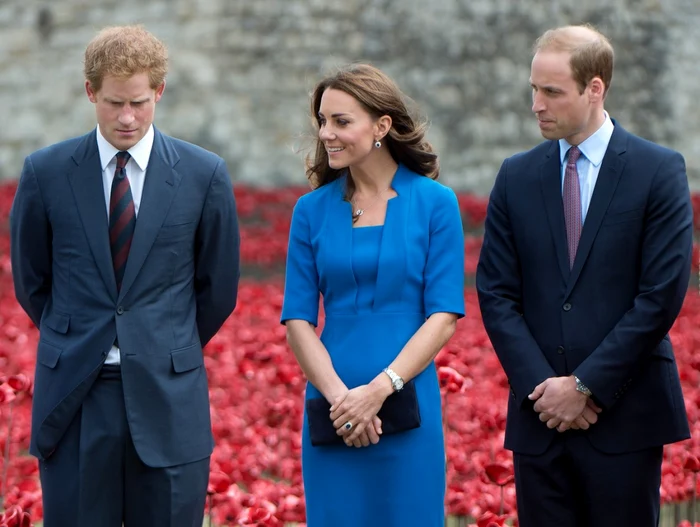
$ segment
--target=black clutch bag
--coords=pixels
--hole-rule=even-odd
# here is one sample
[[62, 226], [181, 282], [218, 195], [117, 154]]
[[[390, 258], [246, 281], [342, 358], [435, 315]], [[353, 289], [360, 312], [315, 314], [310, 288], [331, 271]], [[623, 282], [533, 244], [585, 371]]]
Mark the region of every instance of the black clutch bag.
[[[382, 435], [395, 434], [420, 427], [421, 420], [415, 386], [412, 380], [404, 385], [402, 390], [388, 396], [377, 415], [382, 420]], [[314, 398], [306, 400], [306, 408], [311, 444], [315, 446], [334, 445], [345, 445], [342, 436], [338, 436], [330, 418], [330, 405], [325, 398]]]

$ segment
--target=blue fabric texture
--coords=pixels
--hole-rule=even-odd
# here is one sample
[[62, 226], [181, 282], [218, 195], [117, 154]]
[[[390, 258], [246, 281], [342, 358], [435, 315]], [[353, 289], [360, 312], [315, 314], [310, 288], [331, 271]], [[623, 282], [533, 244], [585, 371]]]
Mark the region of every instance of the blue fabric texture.
[[[323, 295], [325, 322], [321, 339], [331, 357], [335, 370], [349, 388], [368, 383], [401, 352], [402, 348], [432, 313], [449, 312], [464, 316], [464, 249], [462, 225], [456, 195], [448, 188], [400, 165], [391, 184], [398, 195], [388, 201], [384, 226], [353, 228], [350, 204], [344, 200], [345, 176], [300, 198], [292, 216], [282, 321], [301, 319], [318, 324], [319, 296]], [[302, 463], [309, 527], [401, 526], [440, 527], [444, 526], [445, 455], [441, 416], [441, 400], [435, 365], [431, 363], [415, 380], [422, 421], [421, 428], [382, 438], [378, 444], [359, 449], [343, 446], [311, 446], [305, 415], [302, 436]], [[310, 382], [306, 391], [306, 398], [323, 397]]]

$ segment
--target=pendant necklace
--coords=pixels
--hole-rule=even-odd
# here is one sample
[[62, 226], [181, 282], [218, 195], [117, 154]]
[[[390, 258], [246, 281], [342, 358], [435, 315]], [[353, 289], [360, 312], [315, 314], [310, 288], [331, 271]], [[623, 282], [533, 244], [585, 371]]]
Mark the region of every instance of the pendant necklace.
[[[365, 211], [369, 209], [379, 199], [383, 193], [387, 191], [390, 187], [383, 190], [376, 194], [370, 203], [363, 208], [357, 208], [353, 213], [353, 218], [356, 219], [363, 215]], [[355, 200], [354, 197], [351, 202], [354, 208], [355, 205]]]

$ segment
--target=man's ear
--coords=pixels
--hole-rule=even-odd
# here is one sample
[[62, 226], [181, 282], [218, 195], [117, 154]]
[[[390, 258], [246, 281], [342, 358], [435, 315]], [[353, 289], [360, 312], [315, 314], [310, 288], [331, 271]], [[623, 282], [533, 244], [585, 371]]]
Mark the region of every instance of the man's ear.
[[596, 76], [589, 82], [588, 87], [589, 91], [589, 95], [591, 102], [598, 102], [604, 100], [605, 90], [605, 85], [600, 77]]
[[165, 87], [166, 84], [165, 79], [160, 86], [156, 89], [155, 96], [155, 102], [158, 102], [161, 98], [163, 94]]
[[85, 83], [85, 88], [88, 98], [92, 103], [96, 103], [97, 101], [97, 93], [93, 88], [90, 82], [91, 81], [86, 80]]

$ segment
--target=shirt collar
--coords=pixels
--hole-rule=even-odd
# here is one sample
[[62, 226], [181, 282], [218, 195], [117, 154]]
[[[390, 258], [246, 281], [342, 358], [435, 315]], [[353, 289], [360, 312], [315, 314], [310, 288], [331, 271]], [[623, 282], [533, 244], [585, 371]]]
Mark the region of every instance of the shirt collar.
[[[598, 130], [579, 145], [578, 146], [581, 152], [590, 163], [597, 167], [601, 164], [614, 130], [614, 125], [607, 112], [604, 112], [605, 120]], [[572, 145], [568, 143], [565, 139], [559, 139], [560, 155], [560, 160], [563, 165], [568, 152]]]
[[[127, 150], [140, 169], [145, 172], [150, 156], [154, 140], [154, 129], [152, 123], [142, 139], [135, 145]], [[97, 141], [102, 169], [104, 171], [108, 165], [114, 158], [119, 151], [105, 139], [101, 133], [99, 125], [97, 127]]]

